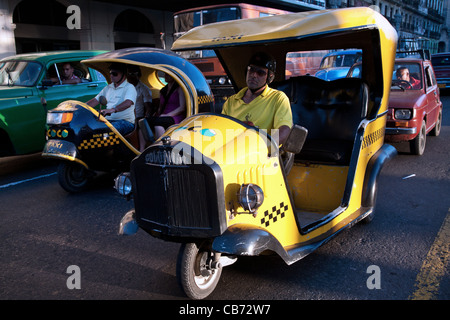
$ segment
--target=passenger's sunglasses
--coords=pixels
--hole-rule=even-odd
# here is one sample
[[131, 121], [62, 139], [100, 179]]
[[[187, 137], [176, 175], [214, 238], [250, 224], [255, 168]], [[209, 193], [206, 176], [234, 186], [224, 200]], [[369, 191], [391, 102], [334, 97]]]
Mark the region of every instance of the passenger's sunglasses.
[[266, 76], [267, 75], [267, 71], [263, 70], [263, 69], [252, 66], [248, 66], [247, 68], [247, 72], [251, 74], [251, 73], [255, 73], [260, 77]]

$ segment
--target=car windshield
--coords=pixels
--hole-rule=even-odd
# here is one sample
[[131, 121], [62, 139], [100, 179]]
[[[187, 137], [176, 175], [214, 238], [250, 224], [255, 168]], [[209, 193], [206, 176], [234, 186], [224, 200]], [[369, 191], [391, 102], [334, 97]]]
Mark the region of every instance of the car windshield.
[[392, 80], [392, 86], [394, 89], [398, 89], [398, 86], [405, 89], [412, 89], [416, 90], [422, 88], [422, 76], [420, 64], [416, 63], [395, 63], [395, 65]]
[[348, 67], [352, 66], [355, 62], [359, 61], [361, 54], [357, 53], [353, 53], [355, 54], [339, 54], [331, 55], [323, 59], [320, 69], [339, 67]]
[[39, 63], [35, 62], [27, 61], [14, 61], [8, 61], [0, 62], [0, 86], [34, 86], [39, 76], [42, 67]]

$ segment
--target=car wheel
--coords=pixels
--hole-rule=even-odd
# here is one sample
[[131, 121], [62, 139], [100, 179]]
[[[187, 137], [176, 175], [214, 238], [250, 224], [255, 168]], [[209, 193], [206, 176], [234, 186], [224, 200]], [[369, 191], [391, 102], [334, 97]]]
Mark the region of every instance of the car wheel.
[[442, 111], [443, 113], [442, 108], [440, 108], [438, 117], [434, 128], [431, 130], [430, 135], [433, 136], [439, 136], [441, 130], [442, 122], [442, 115], [443, 117]]
[[61, 162], [58, 167], [58, 181], [62, 188], [68, 192], [73, 193], [77, 193], [83, 191], [87, 188], [89, 180], [88, 172], [86, 168], [79, 164], [74, 162]]
[[181, 287], [187, 296], [192, 299], [203, 299], [212, 293], [219, 281], [222, 271], [222, 267], [219, 263], [216, 267], [211, 265], [214, 254], [207, 248], [195, 243], [187, 243], [181, 245], [177, 261], [177, 278]]
[[423, 119], [422, 124], [419, 133], [414, 139], [410, 141], [410, 148], [411, 154], [418, 155], [423, 155], [425, 149], [426, 141], [426, 121], [424, 120]]

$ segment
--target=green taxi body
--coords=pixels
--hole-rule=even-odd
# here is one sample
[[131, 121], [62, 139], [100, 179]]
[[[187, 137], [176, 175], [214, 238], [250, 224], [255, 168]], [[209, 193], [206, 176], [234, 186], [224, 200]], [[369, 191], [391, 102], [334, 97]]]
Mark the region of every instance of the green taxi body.
[[[56, 107], [65, 100], [74, 100], [87, 101], [98, 93], [107, 83], [104, 77], [96, 71], [83, 65], [80, 61], [97, 55], [105, 51], [61, 51], [57, 52], [49, 52], [22, 54], [4, 58], [0, 60], [0, 157], [33, 153], [41, 151], [45, 144], [46, 130], [46, 119], [47, 111]], [[62, 67], [68, 61], [74, 68], [74, 75], [80, 78], [81, 82], [77, 84], [65, 84], [61, 83]]]

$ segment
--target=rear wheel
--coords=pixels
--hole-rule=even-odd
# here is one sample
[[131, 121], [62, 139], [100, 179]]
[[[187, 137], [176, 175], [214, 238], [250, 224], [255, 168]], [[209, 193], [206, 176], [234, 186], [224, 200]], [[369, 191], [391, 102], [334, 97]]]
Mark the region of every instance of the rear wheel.
[[68, 192], [73, 193], [77, 193], [82, 191], [86, 189], [88, 185], [89, 181], [89, 173], [87, 169], [83, 166], [78, 163], [74, 162], [61, 162], [58, 167], [58, 179], [60, 184], [62, 188]]
[[441, 130], [442, 122], [442, 108], [440, 108], [437, 120], [434, 128], [430, 131], [430, 135], [433, 136], [439, 136]]
[[417, 155], [423, 155], [425, 149], [426, 141], [426, 121], [424, 120], [423, 119], [422, 124], [419, 133], [414, 139], [410, 141], [410, 150], [412, 154]]
[[181, 244], [177, 262], [177, 278], [180, 285], [187, 296], [192, 299], [204, 299], [212, 293], [216, 286], [220, 278], [222, 271], [222, 267], [218, 262], [218, 257], [206, 246], [194, 243]]

